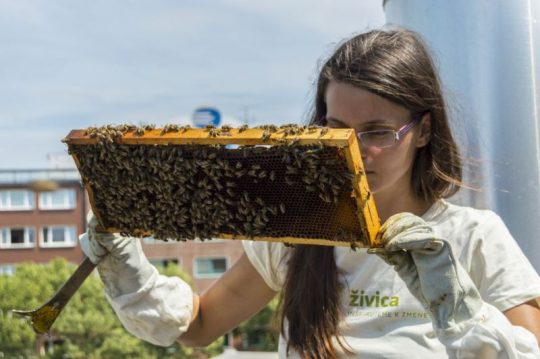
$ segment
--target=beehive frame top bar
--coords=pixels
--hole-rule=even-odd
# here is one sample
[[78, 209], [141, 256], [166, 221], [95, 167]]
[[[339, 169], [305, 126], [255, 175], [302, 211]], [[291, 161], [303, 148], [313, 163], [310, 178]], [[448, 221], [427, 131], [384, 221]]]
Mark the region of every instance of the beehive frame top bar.
[[[132, 131], [125, 133], [116, 139], [117, 143], [125, 144], [168, 145], [183, 145], [190, 144], [213, 145], [218, 144], [225, 145], [229, 144], [244, 145], [280, 145], [285, 143], [284, 138], [290, 141], [297, 140], [299, 145], [306, 145], [319, 144], [322, 140], [326, 146], [345, 147], [351, 146], [356, 140], [353, 129], [330, 129], [320, 128], [312, 131], [306, 130], [302, 133], [285, 135], [283, 131], [278, 130], [272, 133], [262, 128], [251, 128], [243, 130], [238, 128], [232, 128], [226, 132], [221, 130], [213, 135], [210, 129], [188, 128], [167, 132], [159, 128], [145, 131], [141, 136]], [[98, 138], [89, 136], [88, 130], [71, 130], [64, 142], [71, 144], [94, 144], [98, 142]], [[264, 139], [268, 134], [269, 138]]]
[[[213, 146], [236, 145], [248, 148], [260, 146], [266, 147], [287, 146], [321, 146], [339, 149], [346, 160], [346, 166], [351, 178], [351, 190], [350, 197], [356, 204], [355, 215], [363, 230], [363, 237], [361, 242], [344, 239], [303, 238], [296, 236], [245, 236], [228, 233], [220, 233], [219, 238], [232, 239], [250, 239], [298, 244], [311, 244], [341, 246], [363, 246], [378, 247], [377, 236], [380, 225], [373, 197], [369, 189], [362, 164], [356, 137], [353, 129], [332, 129], [316, 127], [303, 127], [299, 129], [295, 126], [291, 125], [278, 128], [274, 126], [261, 126], [261, 128], [236, 128], [224, 127], [220, 129], [211, 127], [204, 129], [196, 129], [171, 125], [159, 129], [151, 128], [144, 130], [133, 127], [108, 126], [110, 137], [100, 138], [99, 129], [72, 130], [64, 140], [67, 144], [81, 174], [90, 199], [90, 203], [100, 223], [108, 222], [101, 217], [106, 215], [95, 206], [95, 189], [84, 179], [81, 163], [84, 159], [74, 149], [110, 143], [126, 147], [155, 147], [164, 148], [198, 146], [209, 145]], [[109, 226], [105, 229], [111, 232], [123, 230]], [[294, 216], [294, 213], [288, 212], [287, 216]]]

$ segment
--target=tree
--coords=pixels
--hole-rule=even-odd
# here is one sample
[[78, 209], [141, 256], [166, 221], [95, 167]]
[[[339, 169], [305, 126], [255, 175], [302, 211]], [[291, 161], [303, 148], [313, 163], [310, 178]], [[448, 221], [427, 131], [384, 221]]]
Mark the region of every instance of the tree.
[[[220, 353], [222, 344], [218, 340], [207, 348], [200, 350], [185, 348], [176, 343], [168, 348], [158, 347], [135, 338], [124, 329], [108, 303], [103, 293], [103, 286], [97, 275], [90, 275], [68, 304], [51, 329], [51, 333], [47, 336], [39, 336], [35, 334], [26, 319], [12, 314], [11, 309], [23, 309], [36, 308], [45, 303], [75, 270], [75, 266], [62, 259], [56, 259], [46, 264], [25, 263], [18, 266], [13, 276], [0, 275], [0, 356], [12, 358], [33, 358], [39, 356], [35, 351], [36, 343], [45, 339], [57, 344], [44, 356], [51, 358], [180, 358], [206, 357]], [[177, 267], [170, 266], [162, 270], [167, 275], [177, 275], [190, 282], [190, 278]]]
[[277, 351], [279, 334], [278, 322], [276, 317], [279, 300], [279, 296], [276, 296], [273, 300], [268, 303], [262, 310], [250, 319], [242, 324], [232, 332], [235, 337], [240, 336], [242, 339], [242, 349], [262, 351]]

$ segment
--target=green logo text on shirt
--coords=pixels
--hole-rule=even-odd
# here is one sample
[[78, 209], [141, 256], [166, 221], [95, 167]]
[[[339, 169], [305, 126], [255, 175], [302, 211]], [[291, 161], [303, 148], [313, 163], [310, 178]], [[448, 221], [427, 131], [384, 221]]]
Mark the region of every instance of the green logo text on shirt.
[[379, 291], [376, 291], [374, 295], [367, 293], [363, 290], [351, 290], [349, 297], [349, 306], [362, 307], [395, 307], [399, 306], [399, 296], [381, 296]]

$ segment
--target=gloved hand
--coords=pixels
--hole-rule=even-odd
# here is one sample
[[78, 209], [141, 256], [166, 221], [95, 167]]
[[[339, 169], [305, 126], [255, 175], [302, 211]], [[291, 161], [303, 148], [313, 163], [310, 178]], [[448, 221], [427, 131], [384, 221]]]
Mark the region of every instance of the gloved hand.
[[100, 231], [98, 222], [94, 215], [90, 212], [88, 218], [88, 229], [86, 233], [80, 236], [79, 240], [83, 251], [92, 262], [97, 265], [97, 269], [104, 284], [107, 293], [112, 299], [121, 295], [135, 292], [148, 282], [152, 275], [157, 275], [157, 270], [149, 262], [143, 252], [139, 239], [136, 238], [124, 237], [118, 234], [107, 233]]
[[421, 218], [409, 213], [401, 213], [390, 217], [379, 230], [384, 249], [367, 250], [377, 254], [394, 268], [407, 285], [410, 291], [424, 306], [430, 312], [435, 331], [439, 339], [446, 347], [449, 358], [540, 358], [540, 352], [535, 336], [522, 327], [512, 325], [502, 312], [482, 300], [478, 290], [468, 274], [455, 257], [448, 242], [435, 236], [431, 227]]
[[140, 242], [137, 238], [124, 237], [117, 234], [104, 233], [99, 230], [96, 218], [90, 213], [88, 217], [88, 231], [79, 237], [82, 249], [92, 262], [96, 264], [101, 278], [104, 283], [106, 296], [118, 317], [126, 329], [139, 338], [156, 345], [167, 346], [173, 344], [176, 339], [187, 330], [192, 319], [193, 305], [193, 293], [189, 285], [178, 277], [169, 277], [160, 275], [155, 267], [150, 264], [143, 252]]
[[409, 213], [402, 213], [390, 217], [383, 225], [380, 230], [381, 240], [384, 246], [384, 252], [377, 253], [388, 263], [393, 265], [398, 274], [406, 283], [410, 291], [426, 308], [430, 312], [434, 324], [437, 329], [446, 329], [473, 318], [481, 308], [483, 302], [476, 287], [465, 270], [455, 258], [450, 246], [445, 240], [436, 238], [430, 226], [421, 218]]

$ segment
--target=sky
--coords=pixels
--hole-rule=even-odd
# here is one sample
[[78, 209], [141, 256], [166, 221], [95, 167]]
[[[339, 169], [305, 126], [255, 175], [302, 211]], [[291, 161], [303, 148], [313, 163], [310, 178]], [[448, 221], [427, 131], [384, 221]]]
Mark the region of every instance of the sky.
[[235, 125], [247, 122], [251, 126], [266, 123], [279, 124], [304, 121], [308, 111], [318, 64], [329, 55], [339, 42], [353, 35], [385, 24], [381, 0], [294, 0], [255, 1], [251, 0], [156, 0], [94, 1], [74, 0], [0, 0], [0, 149], [0, 169], [46, 168], [55, 164], [49, 159], [67, 153], [61, 140], [70, 130], [98, 125], [127, 123], [148, 124], [189, 123], [193, 111], [200, 106], [213, 106], [221, 111], [224, 123]]

